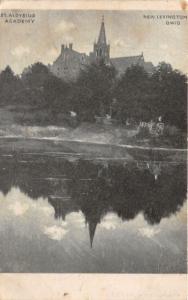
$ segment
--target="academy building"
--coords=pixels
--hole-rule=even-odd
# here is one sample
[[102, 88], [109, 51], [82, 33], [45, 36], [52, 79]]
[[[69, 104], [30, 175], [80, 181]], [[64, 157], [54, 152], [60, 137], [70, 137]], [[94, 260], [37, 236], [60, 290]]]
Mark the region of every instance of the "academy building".
[[110, 57], [110, 45], [107, 43], [105, 29], [104, 16], [102, 19], [99, 35], [97, 42], [93, 46], [93, 51], [88, 55], [85, 53], [81, 53], [73, 49], [73, 45], [71, 42], [68, 46], [63, 44], [61, 47], [61, 52], [57, 59], [49, 67], [52, 73], [61, 78], [67, 81], [71, 80], [75, 80], [78, 76], [80, 72], [80, 70], [84, 68], [88, 65], [92, 63], [97, 63], [101, 61], [101, 60], [105, 62], [105, 64], [114, 66], [117, 71], [118, 75], [120, 75], [125, 72], [128, 67], [138, 64], [143, 67], [148, 73], [152, 73], [154, 69], [154, 65], [150, 62], [146, 62], [144, 59], [143, 53], [137, 56], [119, 57]]

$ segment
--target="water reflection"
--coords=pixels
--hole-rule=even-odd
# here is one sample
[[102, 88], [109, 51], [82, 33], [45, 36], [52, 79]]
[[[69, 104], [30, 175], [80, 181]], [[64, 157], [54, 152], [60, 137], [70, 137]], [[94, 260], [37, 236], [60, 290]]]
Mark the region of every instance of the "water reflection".
[[[176, 213], [182, 206], [185, 200], [186, 194], [186, 166], [182, 164], [153, 162], [144, 162], [118, 163], [103, 161], [79, 160], [72, 162], [64, 159], [56, 158], [34, 157], [30, 156], [24, 157], [19, 156], [0, 161], [0, 189], [5, 196], [13, 187], [17, 187], [26, 195], [35, 200], [41, 198], [47, 198], [49, 203], [54, 210], [54, 215], [55, 219], [61, 219], [65, 220], [70, 213], [79, 212], [81, 211], [89, 228], [90, 242], [91, 248], [92, 246], [97, 226], [109, 213], [115, 214], [123, 221], [134, 219], [141, 212], [147, 222], [152, 225], [160, 223], [161, 219]], [[62, 229], [60, 234], [63, 234]]]

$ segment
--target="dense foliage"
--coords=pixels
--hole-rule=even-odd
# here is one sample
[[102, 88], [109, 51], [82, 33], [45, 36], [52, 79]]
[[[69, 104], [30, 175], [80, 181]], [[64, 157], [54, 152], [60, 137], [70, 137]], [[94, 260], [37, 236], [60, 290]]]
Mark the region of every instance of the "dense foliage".
[[35, 123], [35, 115], [40, 114], [42, 115], [37, 117], [42, 120], [46, 118], [46, 122], [52, 124], [59, 122], [59, 114], [63, 118], [72, 111], [76, 111], [79, 121], [95, 122], [95, 116], [104, 116], [107, 114], [111, 114], [113, 118], [117, 120], [121, 123], [125, 123], [127, 119], [131, 119], [135, 122], [155, 120], [161, 116], [166, 124], [173, 125], [183, 130], [186, 130], [187, 90], [186, 76], [177, 70], [172, 69], [172, 66], [163, 62], [158, 65], [153, 74], [148, 74], [140, 65], [134, 65], [126, 70], [122, 76], [118, 77], [114, 68], [101, 63], [100, 65], [91, 65], [82, 70], [76, 82], [65, 82], [50, 73], [49, 69], [41, 63], [36, 63], [25, 69], [20, 77], [15, 75], [8, 65], [0, 74], [0, 106], [8, 105], [14, 107], [18, 110], [24, 108], [28, 111], [32, 112], [33, 117], [31, 122]]
[[81, 120], [88, 121], [94, 121], [96, 116], [103, 116], [109, 112], [111, 101], [112, 103], [114, 85], [115, 83], [115, 77], [116, 73], [114, 68], [105, 65], [102, 62], [99, 66], [94, 64], [90, 65], [86, 69], [81, 71], [80, 75], [76, 83], [73, 85], [72, 104], [73, 109], [77, 112]]

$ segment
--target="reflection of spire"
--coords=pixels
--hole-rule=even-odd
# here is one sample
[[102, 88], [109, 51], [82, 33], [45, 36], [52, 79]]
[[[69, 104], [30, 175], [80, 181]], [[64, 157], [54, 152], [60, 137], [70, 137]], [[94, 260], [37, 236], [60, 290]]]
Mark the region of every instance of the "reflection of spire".
[[94, 237], [97, 225], [98, 222], [96, 221], [90, 221], [89, 224], [89, 230], [90, 240], [90, 244], [91, 248], [92, 248]]

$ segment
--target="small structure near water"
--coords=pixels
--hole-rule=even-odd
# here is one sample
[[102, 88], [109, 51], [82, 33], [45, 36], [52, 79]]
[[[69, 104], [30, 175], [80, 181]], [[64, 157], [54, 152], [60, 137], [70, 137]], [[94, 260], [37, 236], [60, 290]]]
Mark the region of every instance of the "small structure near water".
[[95, 119], [97, 124], [110, 125], [117, 124], [117, 120], [112, 118], [111, 117], [111, 116], [107, 114], [107, 115], [100, 117], [102, 116], [95, 116]]
[[155, 122], [151, 120], [150, 122], [140, 122], [139, 127], [139, 129], [144, 128], [148, 129], [150, 134], [154, 136], [156, 136], [163, 135], [164, 131], [164, 123], [159, 121], [160, 122]]

